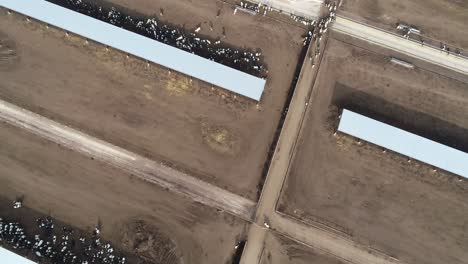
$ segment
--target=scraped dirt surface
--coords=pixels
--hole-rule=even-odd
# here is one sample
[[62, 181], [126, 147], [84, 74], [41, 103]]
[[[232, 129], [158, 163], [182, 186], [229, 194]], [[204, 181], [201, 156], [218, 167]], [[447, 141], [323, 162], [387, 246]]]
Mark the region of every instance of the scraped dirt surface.
[[342, 16], [353, 18], [387, 30], [395, 31], [396, 26], [400, 22], [413, 25], [420, 29], [424, 36], [468, 50], [468, 36], [466, 33], [466, 24], [468, 20], [468, 2], [463, 0], [344, 0], [339, 12]]
[[14, 67], [15, 64], [19, 58], [19, 55], [16, 49], [14, 42], [5, 35], [0, 32], [0, 71], [4, 71], [9, 70]]
[[126, 249], [136, 254], [149, 263], [153, 262], [158, 263], [178, 264], [182, 263], [181, 258], [181, 254], [174, 242], [170, 239], [169, 234], [165, 234], [155, 227], [149, 222], [140, 219], [136, 219], [126, 224], [121, 238], [122, 246]]
[[[243, 14], [232, 15], [232, 6], [216, 1], [164, 1], [164, 19], [173, 24], [194, 29], [202, 22], [202, 33], [220, 39], [225, 31], [226, 38], [222, 40], [233, 46], [259, 49], [263, 52], [269, 72], [266, 88], [259, 106], [255, 102], [177, 73], [171, 72], [156, 65], [148, 65], [143, 61], [113, 50], [106, 51], [105, 47], [53, 28], [48, 28], [36, 21], [27, 22], [25, 17], [16, 14], [8, 15], [6, 10], [0, 9], [0, 31], [2, 36], [7, 36], [21, 52], [21, 59], [14, 69], [0, 70], [0, 98], [124, 148], [158, 161], [162, 161], [176, 168], [252, 200], [256, 200], [257, 188], [293, 77], [299, 54], [302, 48], [302, 39], [305, 29], [266, 17]], [[142, 14], [159, 14], [161, 8], [156, 1], [132, 1], [130, 5]], [[209, 21], [213, 22], [214, 31], [209, 30]], [[222, 9], [220, 17], [216, 18], [218, 8]]]
[[[35, 235], [39, 235], [39, 239], [44, 240], [43, 244], [50, 243], [48, 246], [65, 254], [62, 251], [64, 244], [68, 252], [73, 252], [73, 254], [82, 260], [90, 251], [86, 249], [89, 245], [93, 245], [93, 241], [100, 237], [93, 233], [94, 230], [81, 230], [50, 217], [50, 215], [39, 212], [23, 205], [19, 208], [13, 208], [13, 203], [11, 199], [0, 196], [0, 217], [4, 223], [8, 222], [10, 223], [15, 222], [19, 224], [23, 230], [26, 237], [29, 241], [35, 241]], [[40, 257], [34, 253], [37, 250], [27, 249], [20, 249], [12, 244], [8, 243], [5, 240], [0, 242], [0, 246], [12, 251], [37, 263], [45, 264], [54, 263], [48, 258]], [[113, 255], [117, 257], [124, 257], [127, 263], [143, 263], [144, 260], [128, 251], [123, 250], [119, 245], [110, 245], [113, 250]], [[48, 230], [39, 227], [37, 219], [43, 220], [47, 218], [53, 222], [53, 228]], [[108, 245], [108, 241], [99, 239], [101, 247]], [[98, 250], [95, 243], [93, 249]], [[79, 239], [84, 237], [84, 241]]]
[[307, 247], [279, 235], [268, 233], [265, 242], [265, 249], [263, 252], [262, 258], [259, 264], [343, 264], [345, 263], [333, 256], [312, 248]]
[[[136, 263], [227, 263], [234, 253], [234, 246], [245, 231], [247, 223], [224, 213], [203, 206], [166, 191], [155, 185], [143, 182], [131, 175], [125, 174], [106, 165], [68, 150], [9, 125], [0, 124], [0, 193], [2, 197], [11, 201], [17, 197], [24, 196], [24, 207], [33, 208], [39, 213], [47, 214], [75, 228], [91, 232], [99, 222], [102, 227], [101, 237], [132, 255], [138, 256], [141, 261]], [[5, 213], [9, 218], [12, 214], [2, 210], [0, 214]]]
[[[407, 158], [391, 152], [382, 153], [382, 149], [342, 134], [333, 135], [338, 123], [339, 109], [346, 108], [467, 152], [468, 106], [468, 84], [454, 79], [464, 79], [449, 72], [377, 47], [334, 33], [329, 40], [314, 88], [309, 106], [279, 205], [278, 210], [310, 224], [322, 227], [408, 263], [442, 263], [463, 264], [468, 258], [468, 180], [440, 171], [434, 172], [430, 166], [414, 161], [408, 162]], [[414, 63], [416, 68], [411, 70], [389, 63], [392, 55]]]

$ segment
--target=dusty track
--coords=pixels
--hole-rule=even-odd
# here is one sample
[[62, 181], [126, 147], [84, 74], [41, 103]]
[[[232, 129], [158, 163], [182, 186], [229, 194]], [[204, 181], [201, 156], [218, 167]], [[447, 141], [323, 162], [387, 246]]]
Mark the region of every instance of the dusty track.
[[164, 165], [164, 164], [153, 161], [100, 140], [41, 116], [11, 104], [4, 101], [0, 101], [0, 120], [20, 128], [25, 129], [30, 132], [53, 142], [111, 165], [122, 170], [130, 173], [146, 181], [156, 184], [173, 192], [181, 194], [196, 201], [208, 206], [218, 208], [245, 220], [251, 220], [254, 208], [256, 204], [252, 201], [200, 180]]
[[[312, 88], [315, 81], [318, 66], [314, 69], [309, 59], [314, 49], [310, 48], [306, 57], [285, 123], [284, 129], [281, 134], [258, 206], [255, 222], [249, 230], [249, 238], [241, 262], [242, 264], [259, 263], [264, 249], [264, 243], [268, 230], [262, 223], [267, 223], [273, 231], [285, 236], [301, 244], [317, 249], [345, 262], [359, 264], [389, 264], [400, 263], [399, 261], [388, 256], [362, 246], [358, 243], [319, 227], [304, 224], [276, 211], [276, 206], [289, 169], [290, 162], [296, 146], [299, 133], [302, 126], [310, 98], [314, 94]], [[326, 39], [321, 45], [326, 45]]]
[[[298, 242], [320, 250], [350, 263], [363, 264], [387, 264], [400, 262], [387, 256], [372, 252], [353, 241], [315, 226], [306, 225], [276, 211], [276, 207], [294, 150], [307, 107], [315, 78], [315, 73], [308, 59], [303, 68], [303, 73], [298, 83], [298, 87], [289, 111], [285, 126], [278, 144], [260, 202], [255, 221], [250, 231], [249, 238], [243, 260], [245, 264], [258, 263], [261, 253], [267, 229], [262, 228], [264, 222], [268, 222], [273, 230], [293, 239]], [[103, 141], [95, 138], [46, 118], [0, 100], [0, 120], [20, 128], [85, 155], [97, 159], [152, 183], [211, 207], [218, 208], [245, 220], [251, 221], [256, 206], [255, 202], [242, 197], [178, 171], [162, 163], [148, 159]], [[342, 32], [378, 45], [384, 46], [414, 57], [464, 73], [468, 73], [468, 62], [453, 56], [448, 56], [431, 47], [422, 47], [418, 44], [388, 33], [368, 27], [341, 22], [339, 17], [335, 30]]]
[[[249, 231], [248, 239], [241, 262], [242, 264], [259, 263], [263, 249], [263, 245], [267, 231], [263, 226], [263, 222], [269, 222], [268, 219], [275, 216], [275, 207], [280, 195], [281, 189], [287, 173], [284, 170], [289, 162], [298, 132], [307, 108], [306, 103], [310, 95], [316, 72], [313, 69], [312, 63], [309, 59], [313, 52], [313, 48], [314, 43], [310, 43], [304, 61], [285, 122], [279, 138], [278, 142], [260, 198], [255, 217], [255, 224], [252, 225]], [[287, 233], [287, 230], [282, 230]]]
[[452, 55], [448, 55], [447, 53], [433, 47], [421, 44], [382, 30], [358, 23], [346, 18], [341, 17], [337, 17], [336, 21], [333, 25], [333, 30], [337, 31], [368, 42], [374, 44], [394, 50], [406, 55], [411, 56], [442, 67], [464, 74], [468, 74], [468, 59]]

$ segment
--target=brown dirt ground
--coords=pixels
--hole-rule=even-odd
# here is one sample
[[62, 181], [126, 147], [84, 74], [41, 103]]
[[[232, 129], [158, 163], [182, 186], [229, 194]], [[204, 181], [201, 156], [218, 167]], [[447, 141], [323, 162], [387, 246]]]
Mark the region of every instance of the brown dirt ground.
[[[56, 235], [59, 243], [63, 233], [62, 228], [65, 227], [70, 230], [74, 230], [70, 238], [76, 241], [74, 249], [73, 247], [75, 253], [81, 253], [82, 248], [79, 241], [79, 237], [85, 237], [87, 244], [92, 237], [92, 232], [91, 228], [88, 230], [81, 230], [70, 226], [53, 218], [54, 228], [49, 237], [39, 228], [35, 220], [39, 218], [44, 218], [48, 216], [48, 214], [44, 214], [23, 205], [20, 209], [14, 209], [12, 205], [12, 200], [0, 196], [0, 216], [4, 221], [20, 223], [24, 230], [27, 236], [32, 240], [36, 234], [42, 235], [40, 237], [50, 239], [51, 235]], [[8, 243], [1, 242], [0, 245], [18, 254], [28, 258], [38, 263], [46, 264], [51, 262], [37, 256], [31, 250], [19, 250], [12, 247]], [[144, 263], [144, 259], [138, 257], [130, 251], [126, 251], [121, 248], [121, 245], [111, 245], [116, 251], [116, 255], [120, 257], [125, 257], [128, 263]], [[102, 241], [104, 245], [108, 241]]]
[[464, 0], [343, 0], [343, 4], [339, 12], [343, 16], [365, 21], [373, 25], [389, 30], [394, 31], [398, 22], [402, 22], [411, 24], [421, 29], [424, 36], [434, 39], [468, 50], [468, 35], [466, 34], [468, 17], [468, 2]]
[[231, 216], [203, 206], [171, 193], [154, 185], [143, 182], [132, 176], [121, 172], [106, 165], [78, 154], [9, 125], [0, 124], [0, 195], [12, 201], [16, 197], [24, 195], [24, 205], [28, 208], [33, 208], [40, 213], [47, 214], [71, 226], [90, 232], [99, 221], [102, 225], [102, 237], [118, 247], [148, 259], [156, 260], [159, 253], [168, 251], [161, 248], [162, 243], [166, 248], [172, 243], [177, 256], [182, 256], [182, 263], [228, 263], [234, 253], [234, 244], [244, 235], [247, 223]]
[[[161, 160], [202, 179], [251, 199], [256, 199], [256, 190], [293, 76], [302, 44], [302, 35], [305, 29], [262, 16], [253, 17], [245, 14], [232, 15], [231, 6], [214, 1], [164, 1], [165, 19], [174, 24], [192, 28], [203, 21], [202, 33], [214, 37], [220, 37], [224, 26], [227, 36], [225, 41], [234, 46], [262, 49], [270, 75], [258, 110], [255, 102], [240, 97], [196, 80], [191, 83], [185, 76], [165, 70], [156, 65], [147, 66], [145, 62], [112, 50], [106, 52], [104, 46], [92, 43], [85, 44], [84, 39], [74, 36], [66, 37], [63, 31], [49, 28], [35, 21], [26, 22], [24, 17], [16, 14], [7, 15], [5, 10], [0, 10], [0, 35], [2, 40], [13, 44], [18, 58], [6, 68], [0, 68], [0, 99], [8, 101], [122, 147], [156, 160]], [[159, 13], [159, 1], [131, 1], [132, 7], [148, 14]], [[215, 29], [212, 33], [205, 24], [213, 20]], [[219, 7], [223, 10], [221, 16], [216, 20], [216, 14]]]
[[332, 256], [315, 249], [304, 246], [279, 235], [275, 235], [270, 232], [267, 234], [265, 242], [265, 248], [263, 252], [262, 258], [259, 264], [345, 264], [340, 260]]
[[444, 172], [433, 172], [430, 166], [416, 162], [408, 163], [405, 157], [392, 153], [384, 153], [376, 146], [364, 143], [359, 145], [356, 140], [344, 135], [332, 136], [338, 122], [338, 108], [347, 107], [365, 114], [467, 151], [468, 105], [468, 84], [429, 70], [432, 66], [405, 57], [417, 66], [413, 71], [391, 64], [388, 59], [392, 52], [335, 34], [329, 41], [314, 88], [309, 107], [282, 195], [278, 210], [312, 224], [322, 224], [351, 239], [408, 263], [447, 263], [458, 264], [465, 263], [468, 256], [468, 181]]

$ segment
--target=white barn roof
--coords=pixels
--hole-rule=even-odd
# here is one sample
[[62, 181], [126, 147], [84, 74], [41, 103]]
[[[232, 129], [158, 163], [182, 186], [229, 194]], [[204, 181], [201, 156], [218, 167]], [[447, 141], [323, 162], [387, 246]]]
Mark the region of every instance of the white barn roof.
[[0, 263], [5, 264], [35, 264], [35, 262], [29, 260], [23, 257], [18, 255], [15, 253], [0, 247]]
[[0, 0], [0, 5], [17, 12], [65, 30], [128, 53], [201, 80], [255, 100], [260, 100], [266, 81], [265, 80], [193, 54], [162, 43], [104, 22], [68, 9], [59, 6], [43, 0]]
[[364, 116], [345, 109], [342, 114], [338, 129], [338, 131], [345, 133], [409, 157], [464, 177], [468, 179], [468, 154], [458, 150], [419, 136], [389, 125]]

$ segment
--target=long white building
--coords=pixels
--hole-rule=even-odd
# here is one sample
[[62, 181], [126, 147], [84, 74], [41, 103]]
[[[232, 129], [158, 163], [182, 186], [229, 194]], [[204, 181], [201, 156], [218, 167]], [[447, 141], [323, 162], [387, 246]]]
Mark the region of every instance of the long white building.
[[458, 150], [436, 142], [400, 129], [389, 125], [364, 116], [345, 109], [342, 114], [338, 129], [341, 132], [369, 142], [374, 144], [436, 167], [463, 177], [468, 178], [468, 154]]
[[140, 35], [79, 13], [59, 6], [43, 0], [0, 0], [0, 5], [6, 8], [62, 29], [106, 45], [171, 69], [193, 77], [249, 98], [259, 101], [263, 92], [266, 80], [240, 71], [182, 50], [173, 47]]
[[25, 258], [15, 253], [0, 247], [0, 263], [5, 264], [36, 264], [36, 263]]

